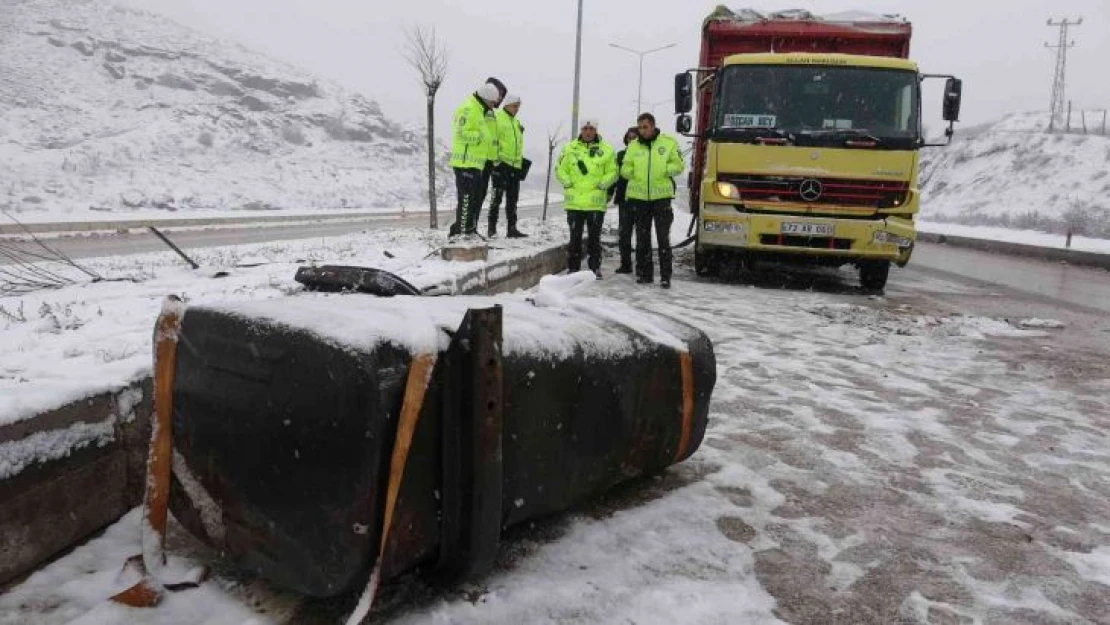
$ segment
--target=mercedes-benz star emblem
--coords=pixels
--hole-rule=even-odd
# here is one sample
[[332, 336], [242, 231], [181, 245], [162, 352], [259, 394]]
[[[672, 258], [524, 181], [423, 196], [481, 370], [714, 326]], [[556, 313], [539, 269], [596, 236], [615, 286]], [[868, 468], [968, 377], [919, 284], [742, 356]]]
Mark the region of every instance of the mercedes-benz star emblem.
[[801, 182], [799, 188], [799, 193], [802, 199], [808, 202], [814, 202], [820, 199], [823, 193], [823, 185], [819, 180], [811, 179], [806, 179]]

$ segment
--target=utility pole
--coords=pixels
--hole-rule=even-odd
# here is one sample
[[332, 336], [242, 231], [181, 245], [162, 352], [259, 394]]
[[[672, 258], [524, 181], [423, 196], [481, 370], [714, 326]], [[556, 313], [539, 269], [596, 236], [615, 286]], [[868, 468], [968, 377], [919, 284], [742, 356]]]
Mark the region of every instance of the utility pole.
[[578, 0], [577, 26], [574, 76], [573, 97], [571, 121], [571, 139], [574, 139], [579, 129], [578, 125], [581, 63], [582, 27], [583, 17], [583, 0]]
[[1051, 102], [1049, 132], [1054, 131], [1057, 120], [1063, 118], [1066, 100], [1066, 82], [1067, 50], [1075, 46], [1074, 40], [1069, 41], [1068, 32], [1070, 27], [1082, 25], [1083, 20], [1082, 16], [1075, 21], [1067, 19], [1059, 20], [1048, 19], [1047, 26], [1059, 28], [1059, 36], [1057, 45], [1045, 43], [1045, 48], [1056, 49], [1056, 60]]
[[644, 57], [650, 54], [674, 47], [678, 44], [673, 43], [653, 49], [642, 51], [622, 46], [615, 43], [609, 43], [610, 47], [616, 48], [639, 56], [639, 73], [637, 99], [637, 115], [645, 111], [640, 110], [642, 103], [642, 91], [643, 67]]

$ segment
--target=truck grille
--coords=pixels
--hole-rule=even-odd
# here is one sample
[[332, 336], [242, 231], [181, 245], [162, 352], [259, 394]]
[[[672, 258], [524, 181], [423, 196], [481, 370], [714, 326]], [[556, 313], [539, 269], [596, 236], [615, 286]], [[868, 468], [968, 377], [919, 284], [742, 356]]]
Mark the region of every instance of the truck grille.
[[906, 182], [834, 178], [815, 178], [783, 176], [735, 175], [719, 177], [723, 181], [731, 182], [739, 188], [743, 200], [758, 202], [781, 202], [878, 208], [890, 208], [899, 206], [906, 201], [910, 186]]
[[842, 238], [812, 237], [789, 235], [764, 234], [760, 236], [761, 244], [767, 246], [777, 246], [794, 247], [816, 249], [851, 250], [851, 240]]

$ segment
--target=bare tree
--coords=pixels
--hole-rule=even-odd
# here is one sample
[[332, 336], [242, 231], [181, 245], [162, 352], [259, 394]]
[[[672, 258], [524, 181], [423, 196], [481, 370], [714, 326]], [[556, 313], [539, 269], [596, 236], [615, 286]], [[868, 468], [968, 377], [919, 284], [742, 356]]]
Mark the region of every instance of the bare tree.
[[549, 158], [548, 163], [542, 216], [542, 220], [546, 222], [551, 177], [551, 173], [553, 165], [553, 155], [555, 148], [559, 142], [557, 138], [561, 130], [561, 122], [558, 127], [553, 131], [548, 131], [548, 154]]
[[430, 226], [433, 230], [438, 227], [437, 220], [437, 198], [436, 189], [434, 113], [436, 95], [447, 75], [448, 67], [448, 55], [446, 46], [437, 40], [435, 28], [416, 26], [407, 31], [404, 52], [405, 59], [418, 73], [426, 94], [427, 124], [428, 173], [428, 190], [430, 214]]

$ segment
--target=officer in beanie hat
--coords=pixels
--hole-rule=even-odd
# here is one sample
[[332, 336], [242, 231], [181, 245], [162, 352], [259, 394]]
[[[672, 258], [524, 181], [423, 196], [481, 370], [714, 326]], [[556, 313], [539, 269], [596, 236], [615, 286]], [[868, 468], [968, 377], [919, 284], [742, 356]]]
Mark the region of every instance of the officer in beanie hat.
[[587, 250], [589, 267], [599, 281], [602, 277], [600, 269], [601, 261], [600, 235], [607, 204], [607, 191], [619, 177], [613, 148], [598, 135], [598, 123], [588, 117], [583, 122], [578, 138], [566, 145], [561, 153], [557, 168], [557, 178], [564, 188], [564, 204], [570, 230], [570, 241], [568, 247], [568, 272], [573, 273], [579, 271], [582, 257], [582, 236], [584, 227], [588, 234]]
[[494, 112], [500, 107], [508, 92], [506, 87], [502, 81], [495, 77], [488, 77], [485, 84], [493, 86], [497, 91], [498, 97], [485, 118], [489, 128], [489, 132], [493, 139], [493, 143], [489, 147], [488, 159], [482, 173], [482, 179], [481, 194], [476, 204], [475, 220], [478, 220], [488, 192], [493, 169], [498, 160], [498, 149], [499, 135], [497, 118]]
[[523, 177], [524, 166], [523, 149], [523, 128], [518, 118], [521, 100], [518, 96], [509, 93], [504, 100], [502, 107], [496, 111], [498, 132], [498, 161], [494, 166], [492, 177], [493, 193], [488, 219], [488, 236], [493, 237], [496, 231], [499, 210], [503, 198], [505, 202], [505, 212], [507, 223], [507, 237], [512, 238], [522, 238], [528, 236], [517, 229], [517, 206], [521, 181]]
[[449, 232], [451, 236], [475, 234], [479, 211], [483, 201], [487, 182], [484, 175], [490, 162], [490, 155], [495, 149], [495, 140], [486, 116], [492, 117], [494, 108], [501, 98], [501, 94], [493, 84], [485, 83], [465, 99], [455, 112], [453, 120], [453, 137], [450, 163], [455, 172], [457, 196], [456, 219]]

